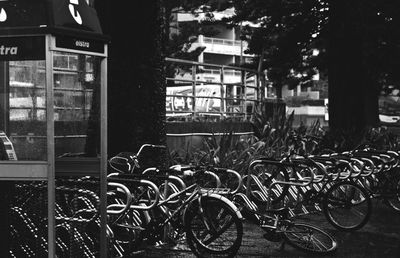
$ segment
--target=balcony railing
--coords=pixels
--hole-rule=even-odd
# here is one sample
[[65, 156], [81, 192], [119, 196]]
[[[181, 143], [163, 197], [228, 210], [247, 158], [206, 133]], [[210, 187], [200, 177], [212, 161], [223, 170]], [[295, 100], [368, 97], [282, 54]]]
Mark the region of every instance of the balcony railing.
[[[200, 36], [197, 43], [203, 46], [206, 46], [205, 52], [223, 54], [234, 55], [238, 55], [236, 56], [242, 55], [248, 57], [252, 57], [253, 55], [248, 54], [244, 53], [244, 50], [248, 48], [247, 47], [248, 45], [246, 41], [235, 40], [231, 39], [225, 39], [219, 38], [205, 37], [201, 35]], [[194, 44], [195, 47], [198, 44]]]
[[255, 70], [229, 66], [202, 63], [176, 59], [167, 58], [167, 85], [166, 108], [167, 118], [170, 120], [180, 120], [189, 121], [202, 119], [216, 121], [227, 119], [238, 121], [249, 121], [254, 115], [255, 109], [260, 103], [264, 97], [264, 87], [265, 83], [259, 80], [264, 76], [259, 76]]
[[[243, 71], [237, 70], [234, 71], [230, 70], [225, 70], [224, 73], [224, 75], [237, 76], [241, 76], [242, 72]], [[204, 73], [206, 74], [221, 75], [221, 70], [219, 69], [203, 69]]]
[[203, 37], [203, 41], [204, 43], [215, 44], [225, 45], [232, 46], [238, 46], [240, 47], [242, 43], [244, 47], [247, 42], [242, 41], [238, 40], [222, 39], [219, 38]]

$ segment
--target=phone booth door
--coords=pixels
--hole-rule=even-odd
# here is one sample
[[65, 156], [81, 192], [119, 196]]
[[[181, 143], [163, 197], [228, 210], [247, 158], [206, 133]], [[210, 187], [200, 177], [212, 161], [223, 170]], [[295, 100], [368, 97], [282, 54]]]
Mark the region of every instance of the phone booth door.
[[[56, 196], [56, 208], [60, 207], [60, 215], [56, 214], [56, 239], [65, 235], [70, 237], [64, 241], [68, 247], [69, 257], [99, 257], [102, 246], [101, 241], [101, 236], [105, 237], [105, 227], [101, 227], [101, 221], [106, 219], [105, 208], [102, 193], [105, 195], [106, 181], [106, 143], [107, 138], [106, 131], [106, 59], [107, 49], [104, 43], [93, 39], [77, 36], [73, 37], [57, 34], [51, 37], [50, 50], [52, 69], [53, 106], [54, 122], [54, 145]], [[56, 250], [56, 254], [61, 255], [66, 252]]]

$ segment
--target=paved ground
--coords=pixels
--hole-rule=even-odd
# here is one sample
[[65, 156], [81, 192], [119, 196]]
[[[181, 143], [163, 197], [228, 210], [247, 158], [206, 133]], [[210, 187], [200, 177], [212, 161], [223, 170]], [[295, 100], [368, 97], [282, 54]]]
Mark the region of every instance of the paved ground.
[[[373, 200], [373, 212], [367, 225], [358, 231], [350, 233], [346, 233], [336, 230], [328, 224], [322, 214], [315, 214], [305, 218], [332, 233], [337, 239], [339, 244], [337, 252], [328, 256], [323, 257], [375, 258], [400, 258], [400, 213], [397, 213], [379, 202]], [[242, 245], [236, 257], [297, 257], [310, 257], [310, 255], [294, 249], [287, 245], [283, 251], [278, 250], [279, 244], [267, 241], [262, 237], [263, 231], [257, 226], [245, 222], [243, 240]], [[184, 257], [190, 258], [195, 257], [185, 245], [178, 248], [151, 248], [144, 253], [134, 257], [162, 257], [166, 258], [173, 257]], [[311, 256], [315, 258], [320, 256]]]

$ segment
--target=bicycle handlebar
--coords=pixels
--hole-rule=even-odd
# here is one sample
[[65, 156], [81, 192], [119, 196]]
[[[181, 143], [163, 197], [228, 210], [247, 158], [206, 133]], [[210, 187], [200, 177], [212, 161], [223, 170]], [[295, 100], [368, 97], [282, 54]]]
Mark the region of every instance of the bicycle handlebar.
[[143, 149], [147, 148], [151, 148], [166, 149], [166, 146], [164, 145], [159, 145], [147, 144], [143, 144], [139, 149], [137, 153], [136, 154], [137, 157], [139, 157], [141, 153], [143, 150]]
[[[136, 166], [138, 168], [140, 167], [139, 163], [138, 158], [142, 152], [145, 148], [151, 148], [166, 149], [166, 147], [167, 146], [163, 145], [143, 144], [139, 149], [137, 153], [129, 152], [121, 152], [115, 156], [110, 158], [108, 162], [109, 162], [110, 166], [115, 170], [122, 173], [132, 173]], [[124, 171], [116, 167], [115, 165], [126, 165], [127, 167], [127, 171]], [[127, 158], [119, 155], [123, 154], [127, 156]]]

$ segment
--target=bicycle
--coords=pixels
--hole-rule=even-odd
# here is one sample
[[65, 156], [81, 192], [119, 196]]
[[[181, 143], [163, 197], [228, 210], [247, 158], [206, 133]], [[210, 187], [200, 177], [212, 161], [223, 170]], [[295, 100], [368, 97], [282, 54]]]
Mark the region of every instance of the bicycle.
[[364, 187], [372, 198], [379, 200], [396, 211], [400, 213], [400, 174], [398, 167], [400, 160], [399, 153], [392, 151], [385, 151], [368, 148], [366, 149], [356, 150], [344, 153], [346, 155], [366, 160], [370, 160], [371, 172], [372, 172], [357, 179], [356, 182]]
[[[356, 183], [361, 185], [370, 195], [370, 197], [381, 201], [386, 205], [390, 207], [395, 211], [400, 212], [400, 176], [398, 168], [400, 161], [400, 157], [398, 152], [391, 150], [392, 146], [386, 145], [382, 150], [369, 140], [361, 144], [352, 150], [350, 151], [338, 152], [331, 150], [325, 152], [325, 156], [348, 159], [357, 159], [366, 164], [368, 168], [369, 172], [358, 175], [351, 178]], [[314, 141], [315, 137], [306, 135], [295, 139], [298, 141], [299, 139], [304, 142]], [[315, 141], [312, 149], [314, 153], [320, 143], [319, 142]]]
[[[365, 189], [359, 185], [348, 179], [362, 172], [354, 172], [354, 167], [347, 161], [339, 158], [335, 159], [330, 157], [314, 156], [310, 156], [306, 158], [298, 156], [295, 158], [286, 158], [278, 163], [276, 160], [262, 159], [255, 160], [250, 164], [249, 171], [249, 175], [256, 166], [280, 166], [279, 172], [283, 176], [284, 180], [275, 180], [267, 185], [263, 184], [259, 185], [259, 188], [264, 187], [263, 193], [264, 199], [269, 201], [268, 208], [270, 204], [277, 204], [277, 200], [288, 199], [291, 194], [294, 201], [293, 207], [297, 207], [309, 204], [317, 205], [323, 212], [326, 218], [330, 224], [339, 229], [347, 231], [352, 231], [360, 229], [368, 222], [371, 212], [371, 201], [369, 195]], [[252, 181], [256, 181], [255, 177]]]
[[[174, 228], [168, 232], [175, 234], [185, 234], [187, 243], [189, 247], [195, 255], [203, 257], [216, 255], [230, 257], [236, 254], [241, 245], [243, 230], [242, 222], [243, 218], [240, 212], [236, 206], [224, 196], [220, 195], [218, 189], [204, 189], [195, 183], [188, 186], [184, 189], [175, 189], [176, 192], [160, 198], [156, 205], [150, 209], [146, 209], [145, 213], [139, 211], [142, 217], [147, 217], [149, 221], [141, 220], [142, 225], [137, 225], [132, 222], [129, 217], [124, 217], [128, 222], [134, 224], [128, 229], [134, 231], [145, 243], [154, 245], [159, 241], [163, 241], [164, 235], [160, 232], [166, 232], [163, 230], [169, 227]], [[196, 171], [190, 171], [191, 167], [181, 168], [175, 167], [168, 170], [162, 170], [154, 177], [149, 178], [145, 175], [137, 174], [126, 174], [112, 175], [108, 177], [109, 181], [125, 184], [132, 183], [137, 183], [137, 179], [155, 180], [159, 182], [164, 182], [170, 180], [166, 174], [168, 173], [185, 172], [185, 176], [200, 178], [204, 171], [200, 170]], [[171, 201], [176, 205], [175, 209], [169, 211], [168, 207]], [[140, 200], [135, 205], [146, 205], [146, 200]], [[113, 207], [123, 207], [128, 206], [128, 204], [121, 204]], [[148, 195], [148, 199], [152, 199], [155, 193]], [[127, 208], [126, 214], [133, 209]], [[182, 201], [176, 202], [177, 198]], [[125, 216], [121, 214], [121, 219]]]
[[334, 237], [325, 231], [318, 227], [307, 223], [298, 223], [289, 218], [289, 212], [288, 208], [272, 209], [268, 209], [263, 212], [260, 212], [257, 205], [252, 201], [243, 193], [237, 193], [234, 197], [234, 202], [252, 223], [260, 226], [265, 231], [264, 238], [270, 241], [277, 242], [281, 242], [280, 250], [284, 248], [284, 244], [287, 243], [295, 248], [308, 253], [323, 254], [327, 254], [335, 252], [337, 248], [337, 242]]

